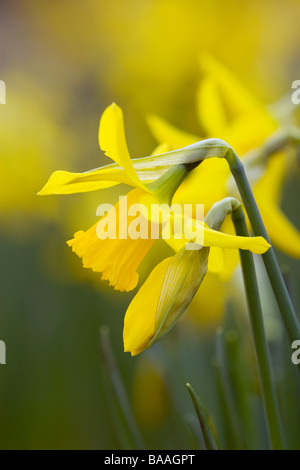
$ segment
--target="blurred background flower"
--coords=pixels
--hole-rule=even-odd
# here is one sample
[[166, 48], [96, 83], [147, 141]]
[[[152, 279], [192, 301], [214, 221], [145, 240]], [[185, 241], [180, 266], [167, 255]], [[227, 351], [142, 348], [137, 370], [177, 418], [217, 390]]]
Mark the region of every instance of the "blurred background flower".
[[[131, 157], [150, 155], [156, 144], [147, 126], [145, 115], [155, 113], [196, 135], [204, 135], [198, 124], [195, 94], [200, 80], [199, 55], [208, 51], [230, 69], [263, 104], [269, 104], [290, 93], [292, 81], [299, 78], [300, 5], [298, 0], [282, 2], [239, 1], [153, 0], [113, 0], [107, 3], [94, 0], [62, 2], [58, 0], [47, 2], [12, 0], [0, 4], [0, 24], [1, 46], [0, 79], [6, 82], [6, 105], [0, 105], [0, 180], [0, 243], [1, 263], [0, 305], [1, 310], [0, 337], [7, 344], [7, 365], [0, 368], [0, 448], [118, 448], [122, 445], [107, 404], [104, 367], [100, 362], [98, 330], [101, 324], [110, 325], [112, 343], [129, 398], [150, 448], [195, 448], [197, 441], [191, 406], [183, 385], [190, 380], [198, 391], [224, 446], [238, 446], [237, 433], [222, 417], [222, 394], [215, 355], [215, 329], [218, 306], [227, 296], [223, 285], [210, 303], [210, 311], [203, 310], [196, 330], [191, 317], [184, 316], [172, 333], [150, 351], [134, 359], [122, 352], [122, 330], [124, 313], [134, 294], [115, 293], [102, 284], [97, 274], [82, 269], [80, 260], [74, 257], [65, 243], [79, 227], [86, 229], [94, 223], [96, 208], [101, 202], [119, 198], [113, 189], [91, 194], [40, 198], [35, 197], [52, 171], [60, 168], [78, 172], [106, 164], [107, 159], [99, 149], [97, 136], [100, 116], [107, 105], [114, 101], [124, 109], [127, 140]], [[256, 428], [261, 410], [251, 342], [245, 339], [248, 326], [244, 316], [234, 316], [232, 303], [227, 303], [225, 319], [225, 335], [230, 354], [238, 347], [230, 372], [234, 378], [234, 395], [248, 436], [247, 446], [264, 447], [266, 434], [263, 424]], [[299, 447], [299, 404], [297, 398], [299, 383], [295, 380], [288, 356], [289, 347], [279, 330], [273, 356], [278, 387], [283, 393], [288, 386], [290, 399], [283, 406], [290, 446]], [[299, 228], [299, 176], [295, 174], [283, 191], [282, 207], [291, 221]], [[291, 290], [297, 290], [299, 267], [297, 261], [279, 253]], [[161, 260], [161, 248], [158, 244], [148, 257], [145, 271], [140, 274], [142, 283], [151, 268]], [[146, 408], [151, 400], [152, 422], [143, 408], [142, 399]], [[276, 317], [270, 298], [266, 295], [265, 303]], [[152, 387], [153, 396], [142, 391]], [[290, 366], [282, 368], [284, 356]], [[204, 282], [211, 283], [208, 275]], [[243, 371], [238, 376], [233, 371]]]

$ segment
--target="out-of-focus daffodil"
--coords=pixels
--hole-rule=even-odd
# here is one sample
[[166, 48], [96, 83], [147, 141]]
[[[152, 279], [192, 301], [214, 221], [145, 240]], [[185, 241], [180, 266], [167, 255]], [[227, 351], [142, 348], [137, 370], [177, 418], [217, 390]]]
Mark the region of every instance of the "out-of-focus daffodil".
[[[48, 2], [47, 9], [33, 1], [28, 2], [26, 13], [32, 27], [30, 31], [36, 41], [50, 41], [53, 52], [57, 50], [56, 63], [66, 66], [57, 67], [56, 76], [67, 77], [70, 88], [68, 98], [73, 101], [74, 84], [88, 78], [96, 85], [100, 99], [103, 95], [112, 97], [118, 95], [122, 101], [139, 113], [138, 118], [150, 109], [165, 112], [174, 111], [174, 99], [179, 95], [192, 99], [190, 83], [195, 80], [197, 69], [194, 56], [201, 50], [207, 49], [235, 65], [237, 71], [247, 70], [249, 81], [260, 78], [259, 86], [272, 96], [290, 80], [292, 57], [296, 59], [300, 33], [297, 26], [298, 5], [296, 0], [289, 0], [286, 7], [263, 2], [256, 5], [254, 11], [252, 3], [231, 0], [229, 9], [227, 4], [218, 2], [196, 2], [192, 0], [165, 0], [142, 2], [134, 0], [125, 3], [120, 0], [105, 3], [86, 0], [84, 11], [79, 3], [74, 3], [72, 9], [72, 20], [66, 28], [65, 19], [70, 14], [66, 2]], [[281, 21], [282, 13], [288, 15], [288, 21]], [[46, 69], [43, 73], [51, 72], [51, 60]], [[38, 28], [39, 23], [43, 23], [43, 33]], [[280, 73], [275, 74], [280, 63]], [[76, 68], [77, 74], [69, 73]], [[83, 34], [78, 34], [79, 26]]]
[[[141, 427], [149, 430], [158, 428], [166, 418], [169, 407], [170, 399], [165, 381], [163, 365], [148, 356], [144, 355], [137, 364], [133, 378], [133, 405], [136, 418]], [[144, 406], [146, 402], [148, 406]]]
[[[135, 166], [140, 169], [136, 171], [128, 151], [125, 137], [122, 111], [117, 105], [113, 104], [106, 109], [100, 121], [99, 136], [100, 147], [118, 165], [112, 165], [83, 173], [71, 173], [64, 171], [58, 171], [52, 174], [49, 180], [39, 194], [68, 194], [106, 188], [119, 183], [126, 183], [136, 188], [128, 193], [128, 205], [141, 203], [150, 205], [154, 202], [160, 203], [165, 202], [170, 203], [175, 191], [189, 172], [189, 167], [184, 164], [177, 164], [181, 151], [135, 160]], [[133, 239], [128, 236], [128, 227], [131, 221], [127, 214], [120, 216], [120, 202], [112, 209], [116, 212], [118, 224], [126, 231], [124, 238], [119, 237], [115, 239], [107, 238], [103, 240], [98, 237], [97, 230], [98, 222], [87, 231], [79, 231], [68, 243], [83, 261], [83, 265], [97, 272], [102, 272], [102, 280], [109, 280], [110, 284], [117, 290], [131, 290], [137, 285], [138, 279], [137, 268], [156, 240], [150, 237]], [[204, 246], [235, 248], [235, 237], [211, 229], [204, 224], [199, 227], [204, 233]], [[218, 149], [218, 141], [214, 142], [207, 141], [205, 145], [205, 151], [225, 152], [222, 146]], [[199, 158], [199, 149], [193, 147], [185, 151], [193, 153]], [[153, 181], [146, 186], [142, 180]], [[104, 217], [109, 218], [110, 210]]]
[[[58, 164], [63, 153], [72, 154], [73, 147], [67, 134], [57, 125], [58, 117], [54, 106], [47, 106], [47, 101], [44, 91], [36, 84], [27, 79], [20, 72], [19, 83], [15, 83], [13, 79], [9, 81], [9, 99], [6, 105], [2, 105], [0, 115], [1, 141], [0, 172], [0, 184], [1, 188], [0, 197], [1, 229], [9, 232], [9, 236], [19, 238], [23, 240], [35, 230], [33, 220], [57, 220], [57, 201], [53, 200], [42, 205], [35, 197], [37, 190], [50, 172], [53, 164]], [[54, 144], [60, 142], [59, 150]], [[27, 93], [22, 93], [25, 87]], [[71, 163], [67, 157], [66, 162]], [[13, 74], [18, 77], [18, 72]]]
[[[199, 120], [206, 135], [223, 139], [231, 145], [242, 158], [247, 152], [263, 144], [266, 138], [277, 128], [279, 124], [261, 103], [252, 96], [226, 68], [209, 55], [204, 55], [201, 61], [201, 66], [204, 72], [204, 77], [199, 87], [197, 95], [197, 107]], [[272, 242], [285, 253], [300, 258], [300, 234], [282, 212], [279, 205], [283, 180], [289, 168], [289, 164], [283, 153], [270, 158], [266, 165], [265, 170], [254, 186], [253, 190]], [[203, 162], [180, 187], [174, 198], [174, 202], [193, 202], [204, 203], [206, 212], [211, 207], [213, 203], [227, 196], [229, 191], [228, 178], [230, 174], [226, 161], [214, 159]], [[159, 142], [167, 142], [171, 148], [183, 147], [201, 139], [180, 130], [159, 117], [152, 114], [148, 119], [152, 132]]]
[[[190, 304], [197, 292], [206, 274], [210, 249], [209, 247], [203, 247], [197, 250], [188, 250], [184, 247], [172, 257], [167, 258], [156, 266], [146, 281], [139, 290], [129, 306], [125, 316], [123, 336], [124, 340], [124, 349], [134, 356], [148, 348], [171, 329]], [[231, 248], [247, 249], [254, 253], [263, 253], [268, 250], [269, 244], [261, 237], [244, 237], [230, 236]], [[226, 215], [232, 210], [231, 201], [227, 202], [227, 198], [213, 208], [214, 212], [212, 216], [208, 214], [207, 222], [218, 230]], [[226, 240], [227, 235], [224, 234], [223, 242], [228, 247]], [[216, 235], [217, 231], [210, 229]]]
[[280, 204], [282, 189], [285, 177], [288, 171], [288, 166], [282, 155], [280, 154], [274, 156], [269, 160], [267, 170], [263, 176], [258, 182], [255, 188], [255, 194], [259, 207], [262, 216], [267, 228], [269, 228], [271, 238], [274, 245], [287, 254], [293, 257], [300, 258], [300, 236], [298, 231], [281, 210], [279, 204]]

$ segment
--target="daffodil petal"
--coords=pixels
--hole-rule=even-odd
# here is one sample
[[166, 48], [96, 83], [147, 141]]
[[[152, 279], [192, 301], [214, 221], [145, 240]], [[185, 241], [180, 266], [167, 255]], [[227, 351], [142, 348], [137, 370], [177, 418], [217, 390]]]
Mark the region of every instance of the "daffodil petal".
[[263, 201], [260, 201], [259, 205], [260, 211], [270, 238], [273, 244], [279, 249], [290, 256], [300, 258], [300, 233], [287, 218], [277, 205], [272, 204], [267, 200]]
[[254, 189], [255, 198], [259, 201], [263, 201], [267, 199], [273, 203], [277, 205], [280, 201], [285, 177], [289, 168], [290, 164], [286, 155], [280, 152], [279, 154], [271, 156], [268, 161], [266, 169], [264, 174], [257, 183]]
[[115, 103], [106, 108], [100, 120], [99, 133], [99, 143], [100, 147], [104, 152], [110, 158], [123, 168], [130, 179], [133, 186], [139, 187], [145, 191], [149, 191], [139, 179], [134, 168], [129, 154], [125, 137], [123, 117], [122, 110]]
[[267, 251], [270, 246], [268, 242], [261, 236], [257, 237], [243, 237], [232, 235], [217, 231], [211, 229], [205, 226], [204, 231], [204, 246], [214, 246], [224, 248], [233, 248], [240, 249], [249, 250], [253, 253], [257, 254], [261, 254]]
[[[261, 236], [255, 237], [243, 237], [230, 234], [211, 229], [206, 223], [198, 220], [185, 217], [185, 221], [182, 215], [172, 214], [168, 222], [171, 223], [171, 229], [174, 217], [181, 217], [184, 223], [188, 223], [191, 225], [193, 232], [199, 232], [199, 239], [203, 240], [203, 246], [207, 247], [211, 247], [235, 249], [241, 249], [248, 250], [256, 254], [261, 254], [267, 251], [271, 245]], [[173, 233], [170, 229], [171, 236], [171, 240], [166, 240], [169, 245], [176, 251], [182, 248], [187, 243], [192, 240], [186, 239], [183, 234], [182, 240], [176, 240], [172, 234]], [[165, 223], [169, 214], [165, 211]], [[213, 259], [212, 265], [217, 269]], [[162, 235], [165, 231], [165, 227], [162, 232]], [[220, 255], [220, 250], [216, 252]]]
[[[164, 239], [174, 251], [178, 252], [185, 245], [192, 240], [185, 237], [185, 228], [188, 225], [193, 233], [198, 233], [199, 243], [206, 247], [210, 247], [249, 250], [256, 254], [261, 254], [267, 251], [271, 245], [261, 236], [255, 237], [242, 237], [226, 233], [211, 229], [205, 222], [187, 217], [182, 213], [177, 213], [172, 211], [162, 210], [163, 221], [163, 225], [161, 233]], [[217, 249], [213, 254], [211, 265], [212, 271], [216, 272], [220, 271], [224, 261], [220, 256], [223, 253]], [[177, 220], [176, 227], [182, 225], [183, 229], [181, 235], [181, 239], [176, 239], [174, 235], [174, 220]], [[148, 202], [147, 218], [149, 215], [149, 206], [153, 202], [150, 198]], [[140, 200], [147, 205], [147, 200], [143, 195]], [[160, 220], [157, 215], [153, 219], [157, 224]], [[214, 259], [216, 254], [219, 259]], [[182, 224], [178, 223], [179, 218]]]
[[154, 136], [159, 143], [167, 142], [172, 149], [178, 149], [192, 144], [201, 140], [201, 137], [180, 130], [168, 122], [164, 119], [154, 114], [148, 116], [147, 119], [148, 124]]
[[278, 123], [271, 115], [262, 103], [250, 92], [239, 81], [225, 66], [208, 53], [203, 53], [200, 58], [200, 65], [205, 74], [203, 81], [200, 85], [197, 99], [199, 118], [207, 130], [210, 135], [216, 135], [229, 143], [241, 156], [248, 151], [261, 145], [266, 138], [278, 127]]
[[231, 113], [236, 115], [246, 113], [262, 106], [262, 104], [248, 91], [228, 68], [222, 64], [210, 54], [206, 52], [201, 54], [200, 59], [200, 67], [206, 74], [214, 79], [218, 85], [227, 104]]
[[216, 136], [223, 138], [224, 129], [226, 129], [228, 122], [223, 103], [219, 95], [219, 90], [213, 78], [207, 75], [202, 80], [198, 89], [197, 96], [197, 108], [199, 121], [205, 130], [207, 135]]
[[[120, 183], [136, 186], [136, 184], [124, 169], [116, 164], [112, 164], [81, 173], [75, 173], [64, 171], [56, 171], [50, 177], [47, 183], [38, 194], [40, 195], [53, 194], [68, 194], [92, 191], [113, 186]], [[132, 163], [138, 176], [140, 182], [150, 183], [164, 175], [169, 169], [175, 165], [186, 163], [193, 163], [198, 161], [202, 154], [208, 158], [215, 157], [221, 157], [225, 155], [228, 147], [225, 143], [217, 139], [208, 139], [188, 147], [163, 153], [140, 158], [133, 159]], [[145, 192], [150, 192], [148, 187]], [[165, 144], [162, 149], [165, 150]], [[141, 188], [144, 189], [144, 184]]]
[[81, 173], [74, 173], [66, 171], [55, 171], [50, 177], [48, 181], [38, 194], [40, 195], [61, 194], [67, 194], [82, 193], [107, 188], [122, 183], [130, 185], [133, 184], [131, 179], [122, 168], [107, 168], [103, 167], [103, 168], [93, 170]]
[[281, 210], [279, 204], [281, 197], [283, 182], [287, 172], [290, 168], [290, 165], [295, 162], [288, 160], [287, 155], [281, 153], [271, 157], [268, 162], [266, 172], [256, 185], [254, 192], [256, 199], [272, 243], [278, 248], [287, 254], [296, 258], [300, 258], [300, 234], [296, 227], [292, 224]]

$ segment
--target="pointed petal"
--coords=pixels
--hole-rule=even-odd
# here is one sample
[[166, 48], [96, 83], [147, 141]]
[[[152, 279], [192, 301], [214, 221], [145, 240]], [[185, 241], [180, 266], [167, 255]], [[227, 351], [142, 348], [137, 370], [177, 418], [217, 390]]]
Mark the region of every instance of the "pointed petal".
[[240, 249], [249, 250], [253, 253], [257, 254], [261, 254], [267, 251], [270, 246], [266, 240], [262, 237], [242, 237], [228, 234], [210, 229], [209, 227], [205, 226], [204, 231], [204, 246], [214, 246], [224, 248], [235, 248]]
[[[204, 222], [187, 217], [182, 214], [171, 211], [162, 210], [164, 223], [165, 224], [162, 230], [162, 235], [165, 241], [177, 252], [183, 248], [186, 244], [192, 240], [185, 238], [183, 230], [182, 239], [174, 239], [174, 221], [180, 219], [185, 226], [186, 227], [192, 227], [192, 233], [197, 233], [198, 235], [199, 244], [203, 241], [203, 246], [209, 247], [250, 250], [252, 253], [261, 254], [267, 251], [271, 245], [262, 237], [242, 237], [212, 229]], [[223, 263], [222, 251], [217, 250], [213, 252], [213, 257], [211, 262], [212, 270], [218, 272]], [[214, 259], [216, 254], [219, 258], [219, 260]], [[182, 225], [177, 222], [176, 226], [179, 227]], [[168, 240], [165, 234], [168, 234], [169, 238]], [[232, 224], [229, 219], [230, 224], [229, 225], [231, 228]], [[193, 239], [195, 241], [196, 234]], [[170, 231], [168, 228], [170, 225]]]
[[105, 167], [81, 173], [74, 173], [66, 171], [55, 171], [50, 177], [48, 181], [38, 194], [40, 195], [61, 194], [70, 194], [87, 192], [107, 188], [122, 183], [132, 185], [133, 183], [131, 179], [122, 168], [108, 168]]
[[296, 227], [292, 224], [281, 210], [279, 206], [283, 184], [286, 174], [290, 167], [294, 162], [287, 159], [287, 155], [282, 154], [278, 154], [269, 159], [266, 171], [264, 175], [257, 184], [254, 190], [255, 196], [272, 243], [278, 248], [290, 256], [300, 258], [300, 234]]
[[[140, 182], [150, 183], [165, 174], [172, 166], [184, 163], [190, 163], [197, 162], [202, 155], [207, 158], [224, 156], [228, 148], [227, 144], [217, 139], [208, 139], [185, 148], [131, 160], [133, 166], [138, 176]], [[121, 183], [136, 186], [136, 182], [128, 174], [128, 172], [116, 164], [111, 164], [103, 167], [94, 169], [83, 173], [73, 173], [65, 171], [58, 171], [53, 173], [47, 183], [38, 194], [40, 195], [53, 194], [68, 194], [91, 191], [106, 188]], [[145, 192], [150, 192], [148, 187]], [[219, 162], [223, 162], [220, 158]]]
[[200, 58], [200, 67], [206, 74], [214, 79], [220, 90], [231, 113], [236, 115], [246, 113], [263, 105], [241, 84], [241, 83], [229, 69], [208, 53], [203, 53]]
[[105, 153], [105, 154], [123, 168], [128, 176], [131, 180], [133, 186], [139, 187], [147, 191], [147, 189], [139, 179], [131, 161], [126, 142], [124, 129], [123, 114], [121, 109], [115, 104], [110, 105], [112, 106], [107, 107], [102, 116], [100, 121], [99, 132], [99, 143], [100, 147]]
[[280, 153], [269, 158], [265, 172], [256, 185], [254, 191], [256, 197], [258, 201], [262, 201], [266, 199], [270, 200], [274, 204], [278, 204], [281, 199], [282, 190], [288, 167], [290, 162], [287, 161], [287, 155]]
[[156, 139], [159, 143], [165, 142], [169, 144], [173, 149], [179, 149], [186, 146], [190, 145], [201, 140], [201, 138], [192, 134], [180, 130], [162, 118], [154, 114], [147, 117], [147, 121], [151, 131]]
[[[270, 246], [268, 242], [261, 236], [255, 237], [242, 237], [225, 233], [209, 228], [206, 223], [199, 221], [193, 219], [191, 222], [194, 230], [198, 230], [199, 233], [203, 233], [203, 246], [208, 247], [228, 248], [233, 249], [239, 249], [248, 250], [256, 254], [260, 254], [264, 253], [268, 250]], [[181, 243], [185, 244], [189, 241], [185, 239], [177, 241], [172, 241], [171, 245], [174, 249], [179, 248]], [[216, 252], [220, 254], [220, 251]]]
[[[247, 90], [234, 75], [221, 63], [208, 53], [201, 55], [200, 62], [201, 68], [205, 74], [203, 82], [200, 86], [198, 96], [198, 108], [199, 118], [206, 127], [210, 135], [216, 135], [226, 141], [241, 155], [250, 150], [261, 145], [268, 136], [278, 127], [278, 123], [267, 110], [263, 103], [256, 99], [254, 95]], [[216, 124], [214, 127], [214, 118]]]
[[220, 92], [213, 78], [207, 75], [201, 82], [197, 94], [197, 108], [199, 121], [206, 132], [207, 135], [214, 136], [218, 136], [218, 138], [223, 138], [224, 131], [228, 124], [227, 116], [226, 116], [223, 103], [219, 94]]
[[300, 258], [300, 233], [287, 218], [277, 205], [271, 204], [268, 200], [262, 201], [259, 202], [260, 211], [270, 238], [273, 244], [279, 249], [290, 256], [297, 258]]

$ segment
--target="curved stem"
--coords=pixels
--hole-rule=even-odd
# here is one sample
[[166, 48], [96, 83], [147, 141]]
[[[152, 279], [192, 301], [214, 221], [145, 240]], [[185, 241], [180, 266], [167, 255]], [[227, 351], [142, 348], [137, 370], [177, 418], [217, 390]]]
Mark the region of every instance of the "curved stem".
[[[275, 295], [289, 338], [291, 342], [300, 338], [300, 326], [290, 298], [272, 246], [262, 257]], [[229, 149], [226, 156], [230, 169], [238, 187], [239, 191], [247, 213], [255, 235], [262, 236], [270, 243], [269, 238], [258, 208], [251, 188], [246, 176], [243, 165], [239, 158], [236, 154], [233, 149]]]

